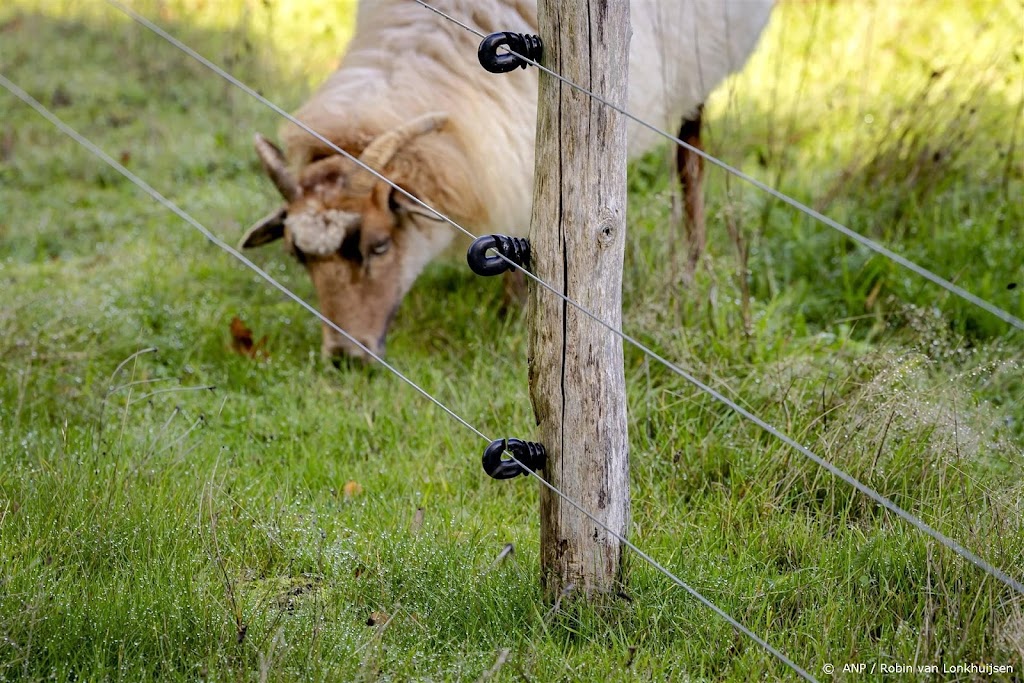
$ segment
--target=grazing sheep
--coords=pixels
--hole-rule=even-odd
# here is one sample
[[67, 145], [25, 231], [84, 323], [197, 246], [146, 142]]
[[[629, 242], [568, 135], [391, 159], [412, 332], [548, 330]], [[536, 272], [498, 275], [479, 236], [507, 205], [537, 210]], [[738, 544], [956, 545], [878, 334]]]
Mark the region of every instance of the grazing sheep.
[[[478, 37], [410, 0], [364, 0], [359, 7], [356, 32], [339, 67], [294, 116], [437, 210], [477, 234], [498, 233], [525, 235], [531, 214], [538, 73], [535, 67], [495, 76], [477, 64]], [[324, 314], [377, 354], [383, 353], [386, 334], [400, 302], [426, 264], [445, 249], [458, 233], [379, 179], [290, 122], [280, 131], [287, 154], [257, 135], [256, 152], [287, 204], [251, 227], [241, 245], [253, 248], [283, 237], [288, 250], [309, 270]], [[774, 0], [633, 0], [628, 110], [662, 129], [684, 121], [680, 135], [699, 145], [700, 108], [714, 86], [745, 63], [767, 21]], [[431, 4], [485, 33], [504, 30], [537, 34], [536, 0], [436, 0]], [[701, 162], [692, 152], [681, 151], [677, 156], [693, 243], [703, 243], [703, 212], [700, 198]], [[324, 325], [322, 351], [325, 356], [365, 356], [363, 351]], [[634, 158], [663, 141], [651, 130], [629, 123], [629, 154]]]

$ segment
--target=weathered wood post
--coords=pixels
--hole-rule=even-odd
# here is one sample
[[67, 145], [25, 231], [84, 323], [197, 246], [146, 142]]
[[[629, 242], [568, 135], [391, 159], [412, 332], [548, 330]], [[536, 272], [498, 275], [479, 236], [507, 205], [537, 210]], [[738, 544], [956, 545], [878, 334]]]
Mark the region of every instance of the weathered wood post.
[[[602, 319], [619, 328], [621, 322], [621, 288], [625, 238], [626, 190], [626, 130], [624, 117], [542, 71], [540, 75], [534, 201], [530, 235], [534, 273]], [[622, 341], [606, 328], [534, 283], [530, 292], [530, 393], [548, 459], [543, 473], [547, 480], [622, 536], [626, 534], [630, 512], [628, 449]], [[538, 10], [546, 66], [622, 107], [626, 104], [630, 23], [628, 0], [540, 0]], [[541, 491], [541, 568], [549, 595], [558, 595], [569, 583], [588, 596], [615, 591], [621, 568], [622, 543], [544, 487]]]

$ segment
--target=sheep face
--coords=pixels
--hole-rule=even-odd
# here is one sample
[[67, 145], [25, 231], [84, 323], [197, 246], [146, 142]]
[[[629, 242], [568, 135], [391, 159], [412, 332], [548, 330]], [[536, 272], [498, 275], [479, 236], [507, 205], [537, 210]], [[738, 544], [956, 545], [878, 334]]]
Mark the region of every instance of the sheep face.
[[[282, 152], [270, 142], [257, 135], [256, 148], [266, 171], [288, 203], [253, 226], [242, 240], [242, 248], [252, 248], [282, 238], [286, 249], [308, 270], [319, 298], [322, 314], [379, 357], [384, 352], [387, 330], [403, 297], [423, 267], [445, 244], [437, 244], [438, 227], [405, 196], [348, 158], [336, 154], [311, 163], [294, 178], [286, 167]], [[413, 137], [427, 133], [444, 124], [444, 116], [428, 115], [383, 135], [367, 146], [359, 160], [372, 168], [384, 170], [393, 156]], [[322, 355], [332, 359], [347, 356], [365, 360], [370, 357], [365, 350], [325, 323], [322, 329]]]

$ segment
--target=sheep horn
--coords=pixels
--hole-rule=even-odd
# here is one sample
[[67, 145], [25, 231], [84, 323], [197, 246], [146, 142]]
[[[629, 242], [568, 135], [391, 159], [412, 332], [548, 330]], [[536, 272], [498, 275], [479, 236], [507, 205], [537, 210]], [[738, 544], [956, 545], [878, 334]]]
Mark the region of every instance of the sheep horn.
[[279, 148], [261, 135], [256, 133], [254, 140], [255, 149], [265, 170], [272, 181], [287, 202], [292, 202], [299, 194], [298, 186], [294, 178], [287, 168], [284, 156]]
[[[448, 114], [440, 112], [435, 112], [422, 115], [412, 120], [376, 137], [364, 150], [358, 161], [380, 172], [392, 159], [398, 150], [415, 138], [441, 128], [448, 121]], [[364, 169], [362, 169], [350, 179], [350, 186], [354, 194], [368, 194], [378, 178]]]

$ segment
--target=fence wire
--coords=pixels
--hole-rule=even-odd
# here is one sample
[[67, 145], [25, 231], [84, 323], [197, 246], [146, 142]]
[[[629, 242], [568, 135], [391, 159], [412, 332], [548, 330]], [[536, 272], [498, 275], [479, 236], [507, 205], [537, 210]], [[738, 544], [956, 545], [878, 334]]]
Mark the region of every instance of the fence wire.
[[[882, 506], [1005, 585], [1024, 595], [1024, 584], [982, 558], [955, 540], [938, 531], [916, 516], [906, 511], [894, 502], [810, 450], [753, 413], [701, 381], [693, 375], [643, 344], [639, 340], [607, 322], [527, 270], [522, 270], [526, 276], [609, 331], [713, 398], [734, 411]], [[105, 0], [111, 5], [263, 104], [370, 173], [423, 208], [474, 240], [476, 235], [410, 193], [271, 101], [146, 18], [116, 0]], [[412, 0], [434, 11], [438, 11], [420, 0]], [[744, 174], [745, 178], [759, 186], [763, 184]], [[643, 124], [662, 134], [669, 135], [647, 124]], [[631, 117], [628, 113], [610, 104], [608, 105]], [[585, 89], [579, 88], [586, 94], [597, 97]], [[497, 254], [514, 266], [506, 256]], [[455, 21], [474, 33], [472, 28]], [[778, 192], [767, 187], [772, 194]]]
[[[457, 422], [490, 444], [491, 439], [407, 376], [390, 364], [234, 248], [220, 239], [197, 220], [138, 176], [110, 156], [90, 140], [77, 132], [16, 84], [0, 73], [0, 85], [33, 109], [62, 132], [108, 165], [199, 232], [217, 247], [226, 252], [263, 279], [333, 329], [358, 346], [371, 357]], [[508, 457], [560, 498], [591, 520], [611, 536], [633, 551], [650, 565], [726, 621], [737, 630], [747, 636], [805, 680], [818, 683], [814, 677], [765, 640], [753, 632], [621, 535], [535, 472], [527, 468], [510, 452], [506, 451]]]

